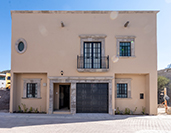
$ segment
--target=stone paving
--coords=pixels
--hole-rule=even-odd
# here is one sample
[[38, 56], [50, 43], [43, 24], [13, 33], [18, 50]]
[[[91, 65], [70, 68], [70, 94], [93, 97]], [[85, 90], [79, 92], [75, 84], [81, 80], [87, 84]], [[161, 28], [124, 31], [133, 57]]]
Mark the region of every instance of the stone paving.
[[0, 133], [12, 132], [13, 133], [36, 133], [40, 132], [45, 133], [55, 133], [53, 132], [60, 133], [104, 133], [102, 132], [109, 133], [133, 133], [131, 132], [140, 133], [147, 133], [145, 132], [154, 133], [171, 133], [171, 115], [167, 115], [165, 114], [154, 116], [132, 115], [118, 115], [112, 116], [108, 114], [87, 114], [65, 115], [58, 115], [36, 114], [16, 114], [4, 113], [0, 113]]

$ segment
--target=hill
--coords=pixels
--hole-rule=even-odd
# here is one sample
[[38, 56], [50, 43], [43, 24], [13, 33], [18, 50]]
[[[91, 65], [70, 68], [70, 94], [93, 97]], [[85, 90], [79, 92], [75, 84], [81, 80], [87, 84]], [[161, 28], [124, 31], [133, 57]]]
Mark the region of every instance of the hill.
[[10, 70], [5, 70], [1, 72], [0, 73], [4, 74], [9, 73], [12, 71]]

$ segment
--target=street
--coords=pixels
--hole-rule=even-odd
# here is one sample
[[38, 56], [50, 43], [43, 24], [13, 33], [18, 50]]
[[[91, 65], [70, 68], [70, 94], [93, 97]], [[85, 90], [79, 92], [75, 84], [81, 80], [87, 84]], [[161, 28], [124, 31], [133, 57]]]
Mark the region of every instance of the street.
[[0, 113], [0, 133], [12, 132], [21, 133], [19, 132], [26, 133], [34, 133], [41, 132], [46, 133], [51, 133], [55, 132], [60, 133], [79, 133], [77, 132], [86, 133], [88, 132], [93, 133], [107, 132], [114, 133], [118, 133], [116, 132], [125, 133], [130, 133], [134, 132], [139, 133], [147, 133], [145, 132], [154, 133], [158, 133], [158, 132], [162, 133], [166, 132], [166, 133], [170, 132], [171, 133], [171, 116], [169, 115], [164, 114], [155, 116], [141, 115], [118, 115], [112, 116], [108, 114], [87, 114], [65, 115], [58, 115], [36, 114], [16, 114], [4, 113]]

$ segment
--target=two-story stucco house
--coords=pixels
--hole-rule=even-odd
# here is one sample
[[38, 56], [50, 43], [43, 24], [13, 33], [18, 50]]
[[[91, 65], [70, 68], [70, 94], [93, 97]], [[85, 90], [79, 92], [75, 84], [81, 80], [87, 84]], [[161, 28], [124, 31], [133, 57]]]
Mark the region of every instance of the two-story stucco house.
[[33, 107], [51, 114], [55, 113], [59, 114], [92, 113], [104, 113], [115, 114], [115, 108], [124, 111], [126, 107], [133, 111], [137, 107], [136, 113], [140, 114], [144, 107], [147, 114], [157, 114], [157, 49], [156, 26], [156, 18], [158, 11], [71, 11], [11, 11], [12, 21], [11, 63], [11, 87], [10, 112], [18, 111], [18, 105], [25, 104], [28, 108]]

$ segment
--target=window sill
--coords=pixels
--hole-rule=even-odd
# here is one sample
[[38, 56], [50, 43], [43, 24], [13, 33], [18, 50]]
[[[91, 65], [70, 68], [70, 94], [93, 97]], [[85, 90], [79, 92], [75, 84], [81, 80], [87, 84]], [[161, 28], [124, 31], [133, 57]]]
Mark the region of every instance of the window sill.
[[32, 98], [22, 97], [22, 99], [43, 99], [40, 97], [36, 98]]
[[119, 56], [120, 59], [125, 59], [132, 58], [136, 58], [136, 56]]
[[131, 98], [114, 98], [120, 100], [125, 99], [125, 100], [129, 99], [133, 99]]
[[78, 72], [108, 72], [110, 70], [108, 69], [86, 69], [82, 68], [84, 69], [77, 69]]

